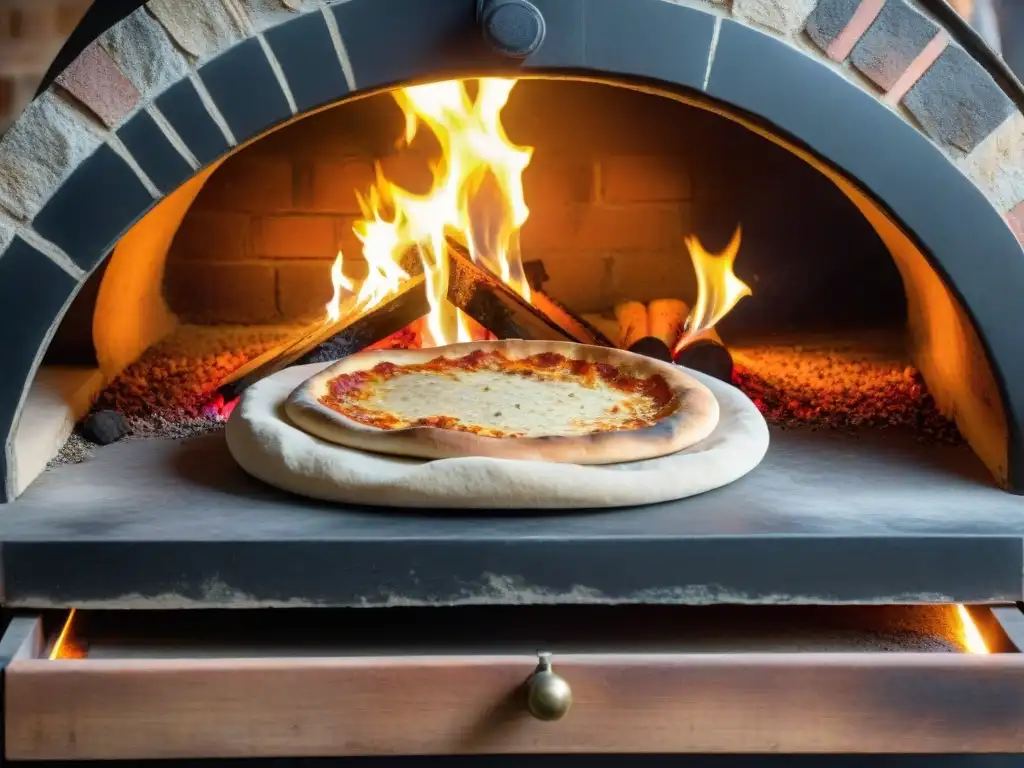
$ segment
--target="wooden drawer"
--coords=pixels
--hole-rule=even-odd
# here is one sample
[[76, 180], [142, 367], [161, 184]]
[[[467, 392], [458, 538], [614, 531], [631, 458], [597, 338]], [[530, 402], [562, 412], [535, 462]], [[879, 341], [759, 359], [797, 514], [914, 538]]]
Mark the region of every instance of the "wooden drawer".
[[14, 621], [2, 642], [8, 661], [4, 681], [5, 753], [12, 760], [533, 753], [941, 753], [1018, 752], [1024, 750], [1024, 660], [1019, 653], [787, 651], [641, 650], [622, 642], [622, 652], [554, 652], [552, 669], [570, 685], [573, 703], [566, 717], [553, 722], [534, 718], [527, 705], [527, 683], [539, 662], [535, 652], [450, 652], [412, 644], [405, 651], [309, 647], [297, 652], [257, 645], [248, 652], [202, 644], [133, 646], [134, 651], [98, 651], [81, 658], [50, 660], [41, 620], [23, 617]]

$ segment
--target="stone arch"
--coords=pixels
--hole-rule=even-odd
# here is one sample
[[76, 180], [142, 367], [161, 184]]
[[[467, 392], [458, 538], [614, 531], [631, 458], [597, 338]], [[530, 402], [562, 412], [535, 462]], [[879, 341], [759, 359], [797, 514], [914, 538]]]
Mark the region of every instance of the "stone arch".
[[[239, 146], [289, 120], [345, 99], [418, 80], [492, 74], [592, 77], [651, 88], [721, 112], [783, 144], [833, 177], [863, 209], [894, 252], [920, 246], [944, 284], [969, 318], [966, 334], [975, 334], [993, 381], [980, 406], [1000, 420], [998, 442], [985, 462], [1012, 488], [1024, 487], [1024, 388], [1024, 361], [1014, 337], [1024, 320], [1024, 255], [1015, 233], [1024, 230], [1024, 122], [1011, 93], [951, 36], [948, 25], [901, 0], [733, 1], [730, 7], [712, 0], [533, 0], [546, 18], [547, 34], [538, 50], [521, 60], [501, 56], [483, 42], [475, 18], [476, 0], [217, 0], [150, 0], [89, 45], [29, 107], [0, 143], [0, 342], [6, 357], [0, 388], [3, 497], [13, 498], [12, 444], [24, 398], [52, 334], [76, 292], [123, 234], [165, 196]], [[939, 324], [925, 318], [922, 334], [942, 332]], [[919, 310], [925, 315], [934, 310], [923, 290]], [[902, 265], [908, 281], [917, 267]]]

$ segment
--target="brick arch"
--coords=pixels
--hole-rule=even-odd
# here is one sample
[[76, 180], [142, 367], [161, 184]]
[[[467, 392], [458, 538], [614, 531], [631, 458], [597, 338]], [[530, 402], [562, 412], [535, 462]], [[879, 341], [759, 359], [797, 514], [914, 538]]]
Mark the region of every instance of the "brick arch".
[[85, 49], [0, 140], [0, 345], [6, 358], [0, 385], [3, 497], [14, 496], [10, 462], [13, 437], [27, 389], [49, 340], [74, 295], [120, 237], [153, 206], [202, 169], [269, 129], [319, 108], [400, 83], [449, 76], [497, 74], [563, 74], [619, 81], [699, 100], [759, 129], [854, 182], [907, 230], [966, 309], [984, 350], [1004, 407], [1007, 477], [1011, 488], [1024, 487], [1024, 389], [1010, 385], [1024, 379], [1024, 360], [1013, 337], [1024, 321], [1024, 254], [1013, 230], [1024, 217], [1024, 121], [1013, 99], [941, 23], [902, 0], [820, 0], [812, 10], [806, 0], [733, 0], [728, 8], [718, 0], [534, 0], [547, 19], [547, 36], [539, 49], [523, 61], [500, 57], [484, 44], [475, 24], [476, 0], [150, 0]]

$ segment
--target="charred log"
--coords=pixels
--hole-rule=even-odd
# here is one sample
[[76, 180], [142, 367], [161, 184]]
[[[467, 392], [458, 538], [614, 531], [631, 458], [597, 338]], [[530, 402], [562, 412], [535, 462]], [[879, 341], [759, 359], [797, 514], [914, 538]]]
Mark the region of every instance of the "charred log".
[[226, 401], [234, 400], [247, 388], [263, 378], [292, 365], [338, 360], [360, 351], [400, 330], [429, 312], [429, 306], [424, 288], [424, 278], [420, 275], [413, 278], [398, 295], [357, 318], [346, 317], [334, 323], [319, 323], [297, 338], [282, 347], [271, 350], [236, 370], [229, 379], [221, 384], [217, 391]]
[[495, 275], [474, 262], [465, 248], [453, 241], [449, 241], [450, 267], [448, 300], [453, 304], [500, 338], [565, 341], [602, 346], [615, 346], [601, 332], [554, 300], [538, 291], [532, 294], [532, 303], [527, 301]]
[[666, 362], [673, 362], [671, 349], [660, 339], [651, 336], [647, 336], [638, 340], [629, 347], [628, 351]]
[[733, 360], [729, 351], [725, 346], [714, 340], [705, 338], [696, 341], [683, 348], [676, 356], [674, 362], [678, 365], [701, 372], [727, 383], [732, 383], [733, 365]]

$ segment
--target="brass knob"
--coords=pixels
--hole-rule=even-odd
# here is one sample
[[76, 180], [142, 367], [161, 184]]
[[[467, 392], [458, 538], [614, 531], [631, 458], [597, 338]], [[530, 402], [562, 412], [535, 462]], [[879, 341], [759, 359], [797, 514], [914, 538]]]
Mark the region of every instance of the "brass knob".
[[572, 693], [569, 685], [564, 678], [552, 671], [550, 653], [540, 653], [537, 667], [529, 679], [527, 685], [527, 706], [532, 715], [542, 721], [558, 721], [567, 714], [572, 704]]

